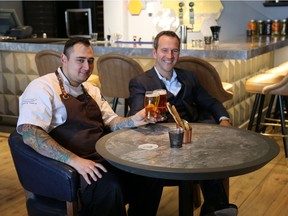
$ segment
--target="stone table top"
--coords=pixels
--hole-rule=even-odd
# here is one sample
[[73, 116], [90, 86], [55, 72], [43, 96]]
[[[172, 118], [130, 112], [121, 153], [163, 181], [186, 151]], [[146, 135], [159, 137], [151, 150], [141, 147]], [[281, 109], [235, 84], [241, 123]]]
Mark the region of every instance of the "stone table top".
[[[132, 129], [126, 129], [110, 133], [99, 140], [96, 145], [97, 152], [113, 165], [123, 170], [141, 175], [168, 179], [191, 180], [199, 180], [220, 178], [224, 178], [243, 174], [257, 170], [274, 158], [279, 152], [279, 146], [274, 140], [253, 132], [242, 129], [225, 127], [211, 124], [192, 124], [192, 140], [191, 144], [183, 144], [183, 147], [178, 149], [170, 148], [169, 141], [168, 131], [175, 127], [175, 124], [163, 124], [149, 125]], [[147, 148], [140, 148], [144, 146]]]
[[[258, 37], [247, 39], [242, 37], [237, 39], [222, 41], [217, 45], [201, 46], [194, 46], [192, 42], [181, 46], [181, 56], [193, 56], [206, 59], [241, 59], [245, 60], [257, 56], [285, 47], [288, 45], [287, 37], [268, 37]], [[69, 39], [57, 38], [41, 38], [31, 39], [7, 40], [0, 40], [0, 50], [4, 51], [35, 52], [43, 50], [54, 50], [59, 52], [63, 52], [64, 44]], [[124, 43], [126, 42], [112, 43], [103, 41], [99, 41], [92, 45], [93, 47], [95, 55], [101, 55], [109, 53], [117, 53], [125, 55], [147, 57], [152, 58], [152, 42], [148, 43]]]

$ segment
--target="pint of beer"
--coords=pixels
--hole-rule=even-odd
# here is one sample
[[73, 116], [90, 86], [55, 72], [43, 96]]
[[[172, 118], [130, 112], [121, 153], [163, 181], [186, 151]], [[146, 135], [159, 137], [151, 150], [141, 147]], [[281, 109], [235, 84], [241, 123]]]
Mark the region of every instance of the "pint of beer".
[[164, 89], [158, 89], [153, 91], [154, 92], [158, 93], [160, 96], [160, 98], [158, 106], [158, 112], [161, 116], [161, 119], [162, 121], [167, 119], [166, 112], [167, 95], [167, 91]]
[[144, 103], [146, 115], [146, 119], [149, 120], [153, 120], [157, 113], [158, 106], [160, 97], [158, 93], [156, 92], [150, 91], [146, 91], [145, 96]]

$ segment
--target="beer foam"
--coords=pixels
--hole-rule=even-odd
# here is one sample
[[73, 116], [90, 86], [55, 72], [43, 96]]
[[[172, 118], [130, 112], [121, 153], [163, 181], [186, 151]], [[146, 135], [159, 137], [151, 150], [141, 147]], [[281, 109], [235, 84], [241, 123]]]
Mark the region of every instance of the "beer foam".
[[167, 94], [166, 90], [164, 89], [159, 89], [152, 91], [160, 95], [163, 95]]
[[157, 92], [152, 92], [144, 95], [147, 97], [155, 97], [159, 96], [159, 93]]

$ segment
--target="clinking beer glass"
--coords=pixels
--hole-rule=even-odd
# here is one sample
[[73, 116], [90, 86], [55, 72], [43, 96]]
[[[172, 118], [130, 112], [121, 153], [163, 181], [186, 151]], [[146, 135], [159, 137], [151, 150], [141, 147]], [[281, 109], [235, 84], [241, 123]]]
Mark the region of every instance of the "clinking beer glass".
[[150, 91], [146, 91], [145, 94], [144, 104], [145, 108], [146, 116], [146, 120], [151, 121], [153, 121], [155, 117], [157, 114], [158, 107], [160, 96], [157, 92]]
[[167, 119], [166, 111], [167, 111], [166, 105], [167, 101], [167, 91], [164, 89], [159, 89], [152, 91], [158, 93], [160, 96], [158, 107], [158, 112], [161, 116], [161, 121], [163, 121]]

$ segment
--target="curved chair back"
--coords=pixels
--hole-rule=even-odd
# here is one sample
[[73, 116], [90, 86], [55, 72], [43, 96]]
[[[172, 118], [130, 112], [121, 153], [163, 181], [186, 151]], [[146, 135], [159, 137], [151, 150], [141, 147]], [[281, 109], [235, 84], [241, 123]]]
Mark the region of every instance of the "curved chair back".
[[279, 95], [284, 96], [288, 96], [288, 76], [284, 76], [280, 82], [270, 85], [264, 87], [262, 93], [265, 94]]
[[43, 50], [39, 52], [38, 52], [35, 57], [35, 61], [39, 75], [41, 76], [46, 74], [49, 73], [53, 72], [62, 64], [60, 59], [61, 53], [56, 51], [50, 50]]
[[224, 102], [228, 100], [232, 99], [233, 95], [232, 93], [225, 91], [222, 85], [220, 77], [218, 73], [214, 67], [211, 64], [204, 60], [196, 57], [188, 56], [181, 56], [175, 66], [177, 68], [183, 69], [191, 72], [195, 74], [201, 84], [211, 96], [215, 97], [218, 101], [223, 103]]
[[[114, 98], [112, 110], [116, 111], [117, 104], [118, 98], [122, 98], [127, 99], [129, 96], [129, 84], [130, 80], [139, 74], [144, 73], [143, 68], [136, 61], [129, 57], [121, 54], [116, 54], [113, 53], [109, 54], [101, 55], [97, 61], [97, 66], [99, 79], [101, 84], [101, 91], [104, 96]], [[125, 101], [125, 111], [124, 115], [128, 114], [127, 113], [127, 104]]]
[[130, 80], [139, 74], [144, 72], [143, 68], [136, 61], [129, 57], [124, 55], [110, 53], [112, 54], [106, 54], [99, 57], [97, 64], [98, 73], [101, 85], [101, 91], [104, 96], [122, 98], [129, 98], [129, 84]]

